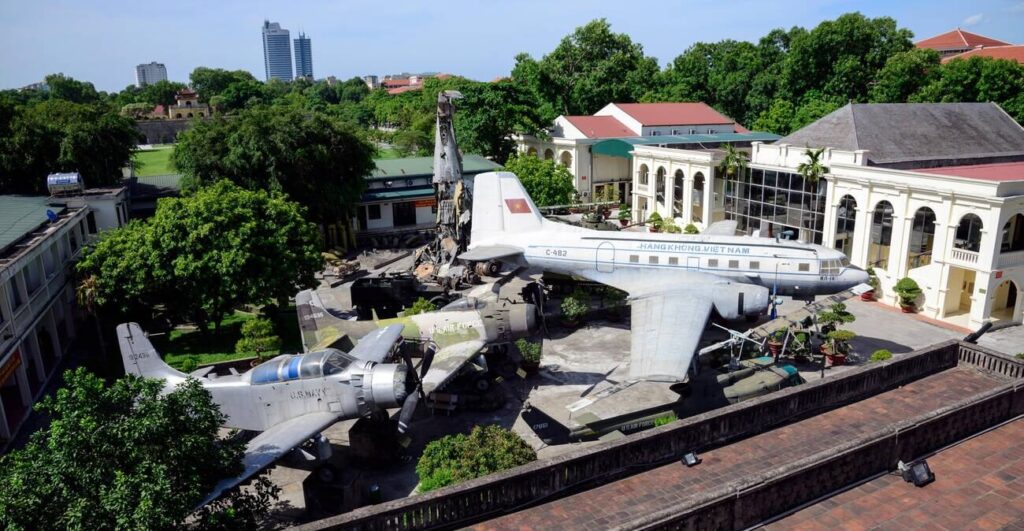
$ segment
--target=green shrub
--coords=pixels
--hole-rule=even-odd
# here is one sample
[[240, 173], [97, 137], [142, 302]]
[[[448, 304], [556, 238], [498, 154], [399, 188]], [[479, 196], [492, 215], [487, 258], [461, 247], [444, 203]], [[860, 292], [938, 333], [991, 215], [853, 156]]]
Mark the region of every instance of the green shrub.
[[670, 413], [661, 417], [657, 417], [654, 421], [654, 427], [657, 427], [668, 424], [677, 420], [678, 420], [678, 416], [674, 413]]
[[899, 296], [901, 305], [906, 306], [916, 306], [916, 299], [921, 295], [922, 291], [916, 281], [909, 277], [904, 277], [897, 282], [893, 289], [894, 292]]
[[1024, 352], [1022, 352], [1017, 354], [1014, 356], [1018, 359], [1024, 360]]
[[189, 357], [182, 361], [180, 368], [181, 372], [189, 373], [193, 371], [197, 368], [198, 364], [196, 360], [191, 357]]
[[678, 234], [682, 232], [682, 230], [676, 223], [673, 218], [668, 218], [663, 221], [662, 228], [664, 232], [669, 233]]
[[274, 325], [269, 319], [261, 318], [257, 318], [246, 321], [242, 324], [241, 331], [241, 338], [236, 342], [235, 349], [236, 353], [242, 353], [255, 352], [262, 356], [269, 353], [276, 353], [281, 347], [281, 338], [275, 334]]
[[495, 425], [475, 426], [469, 435], [463, 434], [449, 435], [428, 443], [416, 466], [416, 471], [420, 481], [420, 491], [425, 492], [472, 479], [525, 464], [536, 460], [536, 453], [519, 435], [507, 429]]
[[589, 302], [590, 296], [584, 291], [580, 289], [576, 289], [568, 296], [563, 300], [561, 306], [562, 314], [566, 319], [575, 320], [582, 318], [589, 310]]
[[420, 296], [412, 305], [412, 306], [406, 309], [402, 312], [402, 316], [406, 316], [406, 317], [419, 314], [431, 312], [436, 310], [437, 306], [428, 300]]
[[619, 205], [618, 220], [622, 220], [629, 221], [632, 216], [631, 206], [624, 204]]
[[699, 234], [699, 230], [697, 226], [692, 223], [688, 223], [684, 228], [683, 231], [685, 234], [692, 235]]
[[653, 229], [657, 230], [661, 230], [664, 224], [664, 221], [661, 215], [657, 212], [653, 212], [647, 219], [647, 224]]
[[873, 362], [877, 362], [884, 361], [891, 359], [893, 355], [891, 351], [884, 349], [879, 349], [874, 352], [870, 357], [869, 361]]
[[524, 338], [520, 338], [515, 343], [523, 358], [523, 360], [532, 363], [539, 363], [542, 353], [542, 343], [530, 341]]

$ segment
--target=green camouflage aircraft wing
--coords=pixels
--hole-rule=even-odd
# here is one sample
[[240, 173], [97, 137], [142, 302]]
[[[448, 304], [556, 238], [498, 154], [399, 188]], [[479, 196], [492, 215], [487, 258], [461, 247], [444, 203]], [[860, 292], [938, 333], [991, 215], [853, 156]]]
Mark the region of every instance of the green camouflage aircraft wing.
[[450, 345], [436, 352], [428, 370], [422, 379], [422, 391], [427, 395], [448, 383], [469, 360], [476, 356], [487, 344], [481, 340], [471, 340]]

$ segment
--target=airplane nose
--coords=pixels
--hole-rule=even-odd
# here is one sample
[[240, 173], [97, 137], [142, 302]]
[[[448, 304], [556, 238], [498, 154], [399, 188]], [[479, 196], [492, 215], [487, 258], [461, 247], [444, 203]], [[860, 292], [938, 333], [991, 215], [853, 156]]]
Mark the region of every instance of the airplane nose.
[[509, 312], [510, 329], [514, 337], [523, 337], [531, 335], [536, 329], [537, 325], [536, 318], [536, 307], [532, 304], [526, 303], [524, 304], [517, 304], [512, 307]]
[[859, 267], [852, 265], [848, 265], [842, 273], [842, 276], [847, 284], [851, 287], [863, 283], [867, 283], [869, 276], [867, 272]]

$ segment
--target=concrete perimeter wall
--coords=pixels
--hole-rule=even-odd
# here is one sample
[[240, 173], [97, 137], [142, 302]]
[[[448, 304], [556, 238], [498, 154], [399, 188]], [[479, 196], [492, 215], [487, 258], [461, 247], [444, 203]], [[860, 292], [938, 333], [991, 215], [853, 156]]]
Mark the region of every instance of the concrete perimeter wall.
[[[892, 361], [860, 367], [839, 376], [791, 388], [614, 441], [589, 447], [439, 490], [357, 510], [304, 525], [301, 529], [345, 529], [396, 530], [462, 526], [601, 484], [678, 459], [688, 451], [703, 451], [865, 398], [955, 366], [962, 361], [1015, 378], [1024, 378], [1024, 365], [1014, 359], [971, 345], [948, 341], [909, 354]], [[993, 397], [998, 403], [963, 404], [934, 419], [924, 419], [878, 440], [863, 441], [860, 447], [852, 442], [849, 452], [842, 455], [816, 456], [818, 465], [822, 459], [849, 459], [847, 482], [883, 465], [890, 468], [896, 456], [912, 457], [939, 441], [975, 432], [1014, 412], [1024, 412], [1024, 400], [1021, 389], [1011, 384]], [[728, 518], [726, 528], [747, 525], [740, 523], [767, 518], [759, 508], [738, 509], [738, 496], [708, 504], [701, 518]], [[777, 510], [794, 504], [775, 498], [768, 504]], [[783, 488], [772, 489], [777, 497], [796, 487], [782, 484]], [[825, 490], [821, 494], [835, 489], [829, 481], [816, 480]], [[667, 524], [676, 518], [672, 515], [652, 515]], [[935, 430], [950, 423], [957, 426], [940, 434]], [[808, 482], [780, 476], [775, 481]], [[807, 489], [793, 498], [806, 500]], [[736, 514], [745, 515], [734, 522]]]

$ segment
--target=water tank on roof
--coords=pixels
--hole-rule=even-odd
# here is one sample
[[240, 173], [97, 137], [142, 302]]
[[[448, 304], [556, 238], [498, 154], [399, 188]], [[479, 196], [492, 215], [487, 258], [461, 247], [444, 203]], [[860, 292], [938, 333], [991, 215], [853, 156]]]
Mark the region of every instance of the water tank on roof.
[[54, 196], [62, 195], [81, 194], [84, 190], [84, 184], [79, 172], [72, 172], [70, 173], [56, 173], [50, 174], [47, 178], [47, 187], [50, 194]]

